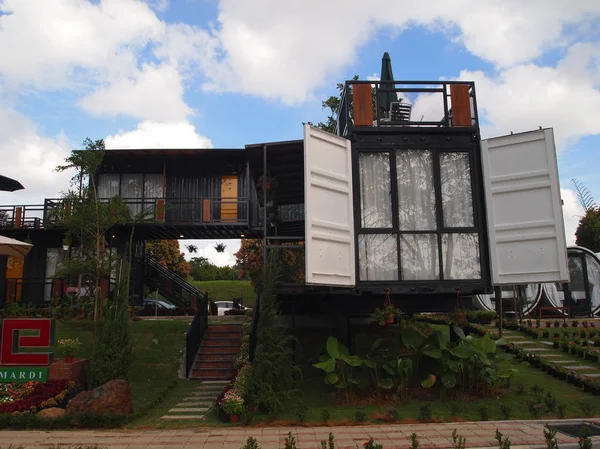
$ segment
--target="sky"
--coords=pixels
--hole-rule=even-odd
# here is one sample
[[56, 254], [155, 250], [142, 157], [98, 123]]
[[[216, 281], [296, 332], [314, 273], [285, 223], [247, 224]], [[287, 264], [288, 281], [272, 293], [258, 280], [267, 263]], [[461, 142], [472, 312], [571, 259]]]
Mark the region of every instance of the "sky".
[[[335, 85], [358, 74], [362, 79], [379, 76], [382, 54], [389, 51], [396, 80], [475, 80], [483, 138], [548, 127], [555, 131], [567, 243], [574, 244], [574, 231], [581, 213], [572, 179], [578, 179], [600, 203], [600, 179], [597, 175], [600, 143], [600, 3], [596, 0], [433, 0], [422, 2], [399, 0], [146, 0], [0, 0], [0, 173], [20, 180], [27, 189], [15, 193], [0, 192], [0, 204], [39, 204], [69, 188], [69, 175], [53, 169], [86, 138], [105, 139], [107, 148], [241, 148], [246, 144], [302, 138], [302, 122], [317, 122], [326, 119], [320, 102], [335, 93]], [[213, 241], [195, 241], [201, 255], [220, 265], [232, 264], [240, 241], [225, 241], [226, 252], [216, 253]]]

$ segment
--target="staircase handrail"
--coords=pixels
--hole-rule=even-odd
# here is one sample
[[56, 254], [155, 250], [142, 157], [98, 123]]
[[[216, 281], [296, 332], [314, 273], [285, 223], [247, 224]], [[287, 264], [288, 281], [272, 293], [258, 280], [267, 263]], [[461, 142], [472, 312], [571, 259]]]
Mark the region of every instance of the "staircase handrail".
[[189, 378], [193, 368], [196, 357], [205, 335], [208, 325], [208, 294], [205, 294], [200, 301], [195, 315], [186, 334], [185, 361], [186, 377]]

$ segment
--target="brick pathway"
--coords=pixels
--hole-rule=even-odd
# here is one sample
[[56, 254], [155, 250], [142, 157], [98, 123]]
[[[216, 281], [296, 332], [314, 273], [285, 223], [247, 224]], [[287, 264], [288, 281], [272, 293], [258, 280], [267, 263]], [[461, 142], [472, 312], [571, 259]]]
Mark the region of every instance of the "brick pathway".
[[[498, 447], [494, 438], [495, 430], [499, 429], [505, 437], [510, 437], [512, 449], [527, 447], [545, 447], [543, 433], [544, 425], [559, 421], [514, 421], [429, 424], [410, 424], [339, 427], [262, 428], [258, 427], [204, 428], [177, 430], [117, 430], [93, 431], [0, 431], [0, 448], [23, 446], [27, 448], [69, 447], [76, 448], [82, 445], [94, 445], [100, 448], [123, 449], [214, 449], [218, 448], [239, 449], [249, 436], [256, 437], [262, 449], [277, 449], [283, 447], [283, 441], [290, 430], [296, 437], [299, 449], [319, 449], [321, 439], [327, 439], [329, 432], [334, 433], [337, 449], [362, 447], [367, 438], [372, 437], [386, 449], [410, 447], [410, 434], [416, 433], [420, 442], [419, 449], [439, 449], [452, 448], [452, 431], [457, 428], [458, 434], [467, 438], [466, 445], [471, 448]], [[577, 447], [577, 439], [557, 432], [559, 447], [564, 449]], [[600, 443], [600, 437], [594, 437], [594, 446]], [[600, 424], [600, 419], [590, 421]], [[585, 420], [569, 420], [575, 422], [580, 422]]]

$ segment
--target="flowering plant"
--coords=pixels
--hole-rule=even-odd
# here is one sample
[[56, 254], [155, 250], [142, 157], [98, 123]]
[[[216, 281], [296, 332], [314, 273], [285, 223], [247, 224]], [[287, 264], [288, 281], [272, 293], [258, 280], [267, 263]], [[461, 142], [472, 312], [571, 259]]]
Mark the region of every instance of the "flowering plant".
[[[43, 408], [52, 407], [58, 405], [64, 401], [70, 388], [74, 387], [74, 384], [65, 380], [54, 380], [56, 381], [38, 382], [28, 382], [19, 386], [26, 391], [26, 396], [16, 397], [12, 402], [3, 401], [0, 404], [0, 414], [20, 412], [25, 414], [30, 413], [34, 413]], [[16, 386], [11, 387], [16, 389]]]
[[241, 396], [236, 392], [232, 389], [227, 392], [224, 396], [219, 405], [224, 412], [229, 416], [236, 415], [240, 415], [243, 410], [243, 400]]
[[73, 356], [78, 347], [82, 344], [81, 343], [77, 338], [73, 339], [67, 339], [59, 340], [58, 342], [59, 346], [62, 350], [65, 356]]

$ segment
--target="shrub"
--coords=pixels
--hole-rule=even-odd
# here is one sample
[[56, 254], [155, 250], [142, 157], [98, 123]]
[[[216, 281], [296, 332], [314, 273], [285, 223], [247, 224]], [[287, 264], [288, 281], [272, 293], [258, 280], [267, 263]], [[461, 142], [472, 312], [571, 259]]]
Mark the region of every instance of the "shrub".
[[478, 410], [480, 418], [483, 421], [488, 421], [489, 419], [489, 410], [488, 406], [484, 405], [482, 405]]
[[555, 328], [561, 327], [560, 326], [560, 322], [557, 320], [555, 320], [553, 324]]
[[549, 321], [546, 321], [545, 324], [546, 328], [550, 328], [552, 325], [553, 324]]
[[453, 444], [453, 449], [465, 449], [466, 443], [466, 438], [459, 435], [456, 429], [454, 429], [452, 434]]
[[118, 379], [127, 379], [132, 361], [132, 333], [129, 321], [129, 313], [125, 301], [117, 299], [106, 304], [102, 322], [97, 323], [95, 330], [94, 344], [89, 369], [88, 380], [91, 388], [95, 388], [111, 380]]
[[419, 415], [418, 419], [423, 422], [426, 421], [430, 421], [432, 418], [432, 407], [431, 403], [423, 403], [419, 408]]
[[289, 432], [287, 437], [285, 441], [284, 442], [284, 449], [297, 449], [296, 440], [294, 436], [293, 436], [291, 432]]
[[556, 437], [556, 430], [548, 426], [547, 425], [544, 431], [544, 436], [546, 444], [547, 449], [558, 449], [558, 445]]
[[500, 406], [502, 416], [504, 420], [509, 420], [511, 417], [512, 413], [512, 409], [508, 404], [502, 403]]
[[580, 404], [580, 408], [585, 417], [591, 417], [594, 413], [594, 406], [591, 402], [581, 401]]
[[498, 442], [499, 446], [499, 449], [510, 449], [510, 440], [507, 436], [507, 438], [503, 438], [503, 434], [497, 429], [496, 428], [495, 438]]
[[411, 437], [411, 449], [418, 449], [419, 444], [419, 440], [417, 439], [417, 435], [416, 433], [412, 433], [410, 439]]
[[355, 421], [359, 422], [363, 422], [366, 421], [367, 415], [365, 411], [361, 409], [357, 409], [354, 415], [354, 417]]
[[557, 405], [557, 410], [558, 416], [562, 419], [566, 418], [566, 411], [567, 405], [563, 403]]
[[377, 444], [375, 443], [373, 438], [371, 437], [368, 441], [364, 443], [363, 447], [365, 448], [363, 449], [383, 449], [383, 447], [381, 444]]
[[330, 418], [330, 413], [328, 409], [324, 409], [322, 412], [322, 421], [325, 423], [329, 422]]
[[248, 437], [245, 444], [243, 445], [241, 449], [260, 449], [260, 447], [256, 439], [252, 437]]
[[296, 406], [295, 412], [296, 420], [299, 422], [303, 422], [306, 420], [306, 416], [308, 411], [308, 407], [303, 401], [299, 401]]
[[571, 324], [572, 327], [574, 328], [578, 327], [579, 321], [577, 320], [573, 320]]
[[555, 395], [550, 392], [549, 391], [544, 399], [545, 406], [548, 411], [548, 412], [552, 413], [556, 410], [557, 402]]
[[335, 449], [335, 440], [333, 435], [330, 431], [327, 442], [326, 440], [321, 440], [321, 449]]

